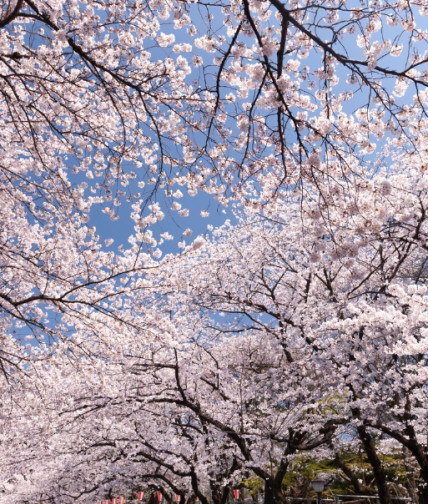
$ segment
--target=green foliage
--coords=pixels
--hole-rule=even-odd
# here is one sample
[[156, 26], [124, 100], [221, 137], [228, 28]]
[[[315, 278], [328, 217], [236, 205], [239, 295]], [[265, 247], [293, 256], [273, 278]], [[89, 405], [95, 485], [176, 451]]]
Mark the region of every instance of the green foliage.
[[[315, 497], [310, 482], [322, 474], [329, 483], [324, 493], [325, 497], [343, 494], [351, 495], [357, 493], [350, 479], [335, 460], [330, 458], [318, 459], [303, 451], [292, 459], [289, 470], [282, 481], [282, 490], [285, 495], [296, 497]], [[351, 450], [340, 453], [340, 459], [359, 481], [365, 494], [375, 495], [377, 491], [373, 471], [364, 451], [360, 450], [356, 452]], [[396, 495], [407, 495], [408, 480], [402, 453], [398, 449], [388, 453], [379, 453], [388, 480], [391, 484], [391, 494]], [[264, 491], [264, 481], [260, 478], [255, 476], [243, 480], [241, 484], [247, 489], [247, 495], [254, 496]]]
[[261, 478], [257, 476], [253, 476], [242, 481], [242, 486], [243, 486], [249, 491], [247, 492], [250, 496], [254, 496], [264, 491], [264, 482]]
[[282, 483], [284, 493], [294, 496], [310, 496], [314, 494], [311, 487], [311, 481], [315, 479], [319, 473], [325, 474], [327, 479], [336, 477], [337, 468], [331, 460], [325, 459], [318, 460], [306, 454], [302, 454], [294, 458], [290, 466], [290, 469], [285, 476]]

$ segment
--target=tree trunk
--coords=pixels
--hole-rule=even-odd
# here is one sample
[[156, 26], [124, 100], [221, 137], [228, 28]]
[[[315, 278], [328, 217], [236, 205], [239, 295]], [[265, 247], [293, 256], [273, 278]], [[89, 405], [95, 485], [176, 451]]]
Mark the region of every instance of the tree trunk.
[[275, 504], [273, 488], [273, 479], [269, 477], [265, 479], [264, 504]]
[[279, 504], [283, 502], [284, 500], [284, 496], [282, 492], [282, 485], [283, 477], [279, 477], [281, 476], [281, 474], [277, 474], [277, 476], [273, 480], [272, 488], [273, 492], [273, 499], [275, 504]]
[[229, 487], [225, 486], [211, 485], [211, 489], [213, 504], [226, 504], [228, 498], [229, 492]]
[[335, 458], [335, 462], [346, 476], [348, 477], [353, 487], [356, 494], [360, 494], [360, 495], [364, 494], [364, 490], [358, 478], [354, 472], [345, 464], [341, 458], [339, 453], [336, 453]]
[[428, 504], [428, 469], [421, 469], [421, 477], [419, 478], [418, 485], [418, 492], [419, 504]]
[[372, 437], [362, 425], [358, 429], [358, 433], [369, 461], [373, 470], [375, 480], [377, 487], [380, 504], [392, 504], [391, 496], [387, 484], [386, 472], [383, 469], [382, 464], [377, 454], [374, 442]]
[[403, 446], [403, 462], [405, 467], [407, 483], [407, 487], [409, 492], [409, 496], [413, 499], [413, 504], [419, 504], [418, 490], [415, 479], [415, 472], [410, 459], [410, 453], [407, 447]]

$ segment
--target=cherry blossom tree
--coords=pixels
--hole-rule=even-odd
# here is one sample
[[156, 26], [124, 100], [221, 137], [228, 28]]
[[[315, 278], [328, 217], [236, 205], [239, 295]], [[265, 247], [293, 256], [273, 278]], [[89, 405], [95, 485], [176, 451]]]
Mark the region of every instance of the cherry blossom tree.
[[[1, 130], [2, 238], [2, 312], [14, 322], [54, 333], [55, 325], [43, 309], [48, 304], [59, 312], [76, 294], [74, 279], [64, 285], [65, 278], [77, 278], [91, 290], [119, 274], [117, 267], [100, 267], [111, 262], [108, 254], [95, 259], [94, 251], [105, 247], [92, 230], [97, 206], [114, 222], [123, 213], [129, 213], [136, 234], [131, 238], [132, 250], [120, 267], [123, 274], [142, 267], [138, 254], [143, 245], [159, 257], [159, 240], [149, 227], [164, 218], [166, 209], [152, 198], [171, 197], [169, 210], [185, 217], [189, 211], [174, 199], [176, 185], [187, 187], [189, 196], [203, 190], [224, 205], [238, 197], [253, 180], [261, 200], [274, 198], [277, 190], [301, 188], [326, 176], [339, 183], [352, 183], [379, 143], [393, 137], [392, 151], [406, 148], [421, 157], [419, 131], [424, 128], [426, 95], [426, 35], [422, 28], [426, 8], [416, 3], [373, 4], [363, 7], [338, 3], [300, 6], [296, 3], [235, 1], [230, 4], [139, 1], [98, 2], [11, 0], [0, 5]], [[72, 265], [64, 256], [71, 249], [76, 256]], [[47, 294], [46, 285], [57, 292]], [[266, 186], [266, 175], [274, 175]]]
[[[374, 441], [383, 433], [407, 449], [420, 474], [419, 502], [426, 502], [426, 391], [425, 278], [423, 271], [426, 242], [426, 177], [424, 167], [415, 163], [403, 174], [400, 163], [370, 179], [362, 176], [360, 185], [338, 187], [327, 180], [322, 190], [324, 201], [297, 198], [294, 204], [287, 193], [262, 206], [249, 203], [239, 220], [216, 231], [211, 241], [198, 236], [180, 256], [166, 255], [160, 266], [146, 272], [142, 289], [141, 278], [134, 276], [120, 297], [121, 319], [134, 317], [132, 333], [125, 324], [114, 326], [110, 335], [95, 339], [81, 330], [79, 345], [92, 351], [77, 356], [69, 367], [70, 351], [64, 351], [65, 341], [48, 350], [53, 354], [50, 362], [33, 363], [43, 383], [66, 383], [54, 370], [71, 373], [74, 393], [60, 402], [56, 388], [44, 392], [52, 420], [55, 436], [40, 432], [40, 445], [29, 444], [33, 453], [55, 437], [53, 462], [60, 460], [57, 450], [66, 439], [63, 457], [81, 461], [77, 467], [97, 466], [102, 479], [96, 488], [108, 489], [110, 472], [128, 482], [143, 461], [148, 483], [186, 494], [190, 489], [204, 500], [208, 486], [202, 484], [208, 473], [215, 482], [236, 482], [252, 473], [266, 480], [267, 502], [280, 500], [281, 483], [295, 455], [303, 451], [335, 454], [334, 445], [349, 428], [360, 439], [375, 473], [380, 499], [384, 504], [391, 501], [384, 469]], [[227, 452], [228, 469], [212, 467]], [[61, 480], [64, 485], [70, 465], [64, 464]], [[77, 498], [82, 487], [66, 491]], [[66, 495], [52, 486], [52, 494]]]
[[[341, 162], [343, 152], [372, 152], [386, 131], [410, 133], [406, 125], [409, 117], [423, 117], [426, 81], [426, 35], [422, 27], [426, 9], [417, 3], [371, 4], [364, 6], [334, 2], [316, 5], [275, 1], [255, 2], [246, 1], [198, 3], [140, 1], [98, 2], [14, 0], [4, 3], [1, 14], [2, 44], [2, 87], [5, 146], [14, 138], [20, 139], [9, 154], [11, 159], [37, 159], [40, 169], [55, 174], [60, 167], [68, 173], [70, 164], [90, 178], [100, 176], [99, 186], [111, 187], [111, 177], [126, 186], [141, 168], [160, 182], [164, 176], [176, 175], [168, 170], [182, 166], [188, 183], [203, 186], [210, 180], [213, 167], [230, 184], [238, 171], [245, 178], [260, 171], [282, 170], [283, 176], [278, 182], [295, 183], [292, 171], [301, 171], [303, 161], [317, 171], [319, 154], [328, 154]], [[401, 99], [410, 85], [415, 97], [413, 106]]]
[[[1, 13], [2, 145], [12, 146], [5, 155], [4, 177], [21, 180], [21, 188], [30, 200], [45, 198], [56, 208], [64, 205], [71, 189], [79, 184], [86, 197], [69, 202], [75, 210], [87, 212], [90, 202], [104, 202], [103, 210], [113, 219], [117, 219], [121, 200], [152, 195], [177, 183], [186, 185], [191, 194], [204, 189], [226, 205], [230, 185], [236, 193], [246, 181], [256, 178], [261, 184], [266, 173], [276, 173], [275, 187], [290, 187], [329, 172], [329, 165], [340, 166], [341, 176], [350, 177], [354, 169], [349, 155], [361, 162], [388, 136], [399, 135], [412, 141], [418, 136], [408, 125], [424, 119], [426, 78], [426, 35], [422, 28], [426, 9], [417, 3], [343, 5], [341, 1], [318, 5], [264, 1], [161, 3], [155, 1], [79, 2], [72, 0], [46, 2], [15, 0], [3, 4]], [[53, 189], [40, 189], [49, 179]]]
[[[266, 481], [266, 499], [280, 500], [282, 479], [297, 451], [332, 451], [344, 428], [351, 426], [364, 447], [374, 470], [382, 504], [391, 502], [384, 470], [379, 461], [376, 436], [387, 436], [402, 446], [420, 471], [420, 504], [428, 503], [426, 276], [427, 140], [427, 34], [423, 27], [427, 9], [423, 2], [295, 2], [235, 0], [231, 2], [12, 0], [0, 3], [0, 275], [2, 403], [2, 442], [10, 446], [1, 467], [18, 500], [88, 501], [96, 494], [146, 486], [206, 500], [209, 493], [221, 504], [227, 497], [222, 487], [254, 473]], [[218, 204], [235, 206], [238, 217], [212, 235], [182, 242], [182, 254], [162, 257], [161, 240], [155, 228], [168, 212], [186, 218], [190, 210], [179, 201], [184, 190], [189, 197], [203, 191]], [[127, 244], [109, 249], [112, 241], [95, 229], [99, 212], [113, 221], [128, 216], [134, 228]]]
[[[237, 464], [225, 438], [220, 439], [218, 431], [178, 403], [167, 399], [175, 396], [176, 354], [165, 348], [147, 349], [140, 339], [132, 345], [121, 336], [124, 354], [114, 362], [112, 353], [104, 351], [102, 359], [78, 357], [71, 365], [65, 361], [63, 351], [46, 361], [45, 357], [35, 363], [28, 379], [28, 390], [22, 390], [19, 399], [16, 393], [3, 405], [7, 412], [5, 416], [5, 437], [9, 442], [2, 462], [4, 483], [3, 492], [11, 492], [23, 501], [33, 502], [42, 499], [50, 499], [54, 502], [93, 502], [98, 498], [135, 493], [140, 489], [160, 491], [168, 498], [179, 494], [184, 501], [195, 495], [206, 504], [209, 487], [221, 482], [220, 474], [227, 478], [236, 470]], [[39, 391], [34, 391], [34, 382], [39, 383]], [[221, 461], [219, 455], [219, 444], [221, 444]], [[11, 437], [9, 429], [17, 434]], [[62, 394], [65, 387], [68, 395]]]
[[[425, 278], [423, 273], [426, 250], [426, 179], [424, 166], [416, 163], [405, 173], [391, 167], [387, 179], [382, 171], [373, 179], [362, 178], [360, 184], [343, 188], [329, 183], [322, 188], [324, 201], [291, 202], [288, 196], [265, 205], [260, 217], [260, 205], [248, 212], [251, 216], [218, 233], [218, 237], [212, 244], [197, 239], [179, 259], [173, 260], [166, 280], [176, 313], [174, 317], [191, 316], [196, 311], [206, 328], [198, 331], [202, 340], [215, 341], [223, 335], [244, 339], [255, 332], [267, 351], [270, 338], [276, 341], [284, 360], [279, 369], [286, 373], [264, 381], [274, 402], [274, 387], [290, 388], [296, 394], [303, 394], [305, 407], [318, 400], [327, 401], [336, 396], [338, 403], [330, 419], [324, 419], [319, 413], [314, 415], [318, 431], [352, 421], [374, 468], [382, 502], [389, 502], [387, 484], [373, 442], [376, 431], [391, 436], [409, 450], [419, 465], [421, 479], [420, 500], [426, 502], [426, 397]], [[311, 424], [309, 415], [305, 420], [306, 428]], [[301, 390], [301, 383], [307, 383], [305, 390]]]

